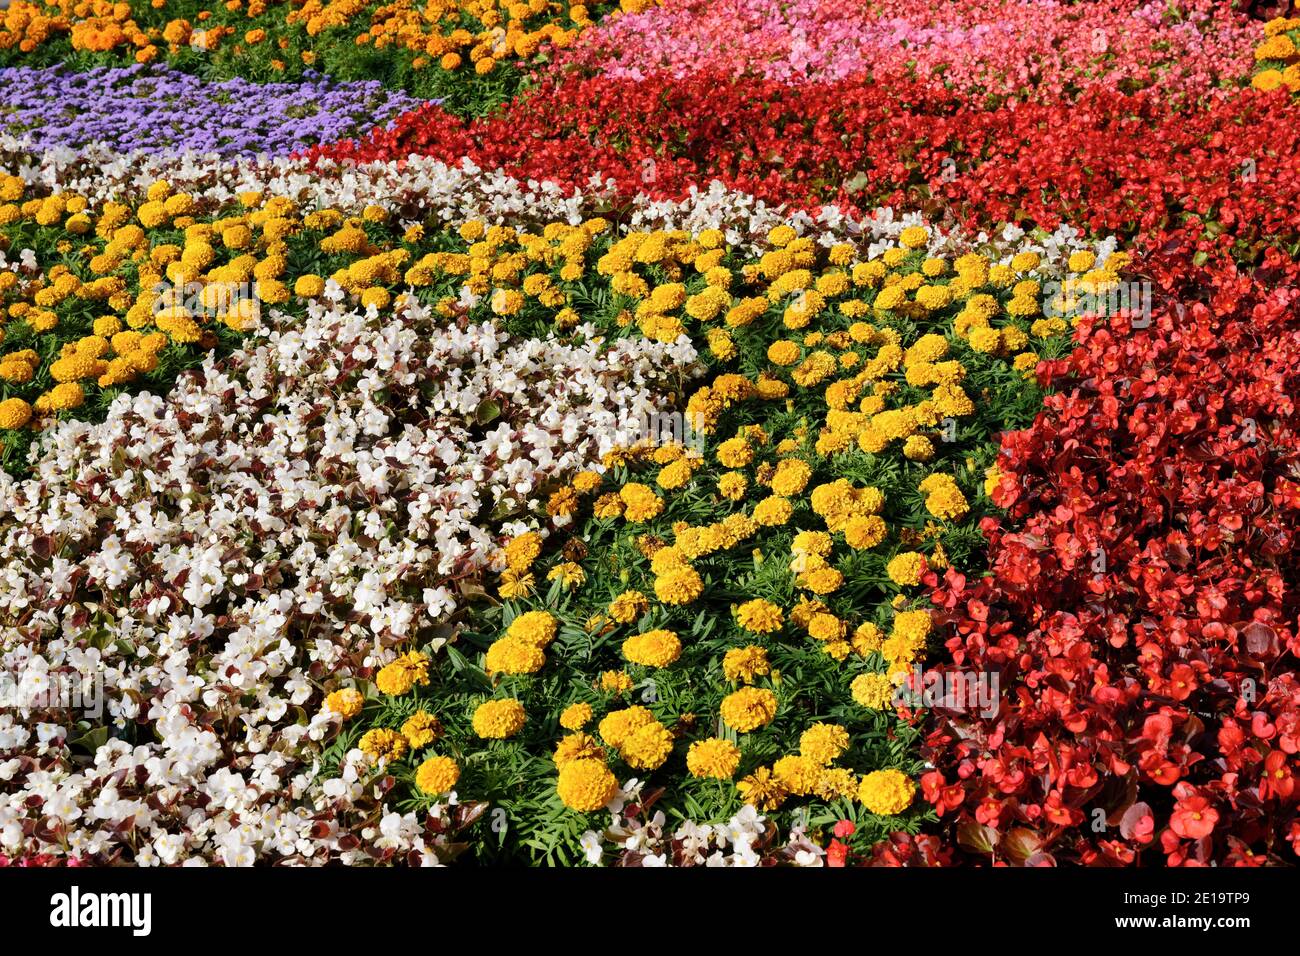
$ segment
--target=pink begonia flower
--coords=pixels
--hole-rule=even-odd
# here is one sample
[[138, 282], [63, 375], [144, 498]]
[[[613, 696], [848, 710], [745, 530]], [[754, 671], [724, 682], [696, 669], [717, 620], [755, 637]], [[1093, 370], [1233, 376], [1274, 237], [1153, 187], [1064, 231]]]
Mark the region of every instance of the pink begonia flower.
[[924, 76], [941, 76], [946, 84], [969, 94], [1016, 95], [1047, 101], [1070, 97], [1086, 85], [1123, 89], [1158, 85], [1172, 93], [1204, 94], [1224, 80], [1235, 82], [1249, 74], [1259, 26], [1215, 0], [1182, 0], [1173, 4], [1117, 0], [1075, 5], [1039, 0], [959, 0], [935, 6], [886, 0], [870, 5], [848, 5], [839, 0], [795, 0], [777, 5], [767, 0], [667, 0], [663, 6], [607, 20], [583, 34], [575, 46], [558, 57], [556, 69], [577, 65], [616, 78], [640, 80], [653, 71], [680, 77], [707, 70], [786, 82], [840, 79], [864, 73], [912, 72]]

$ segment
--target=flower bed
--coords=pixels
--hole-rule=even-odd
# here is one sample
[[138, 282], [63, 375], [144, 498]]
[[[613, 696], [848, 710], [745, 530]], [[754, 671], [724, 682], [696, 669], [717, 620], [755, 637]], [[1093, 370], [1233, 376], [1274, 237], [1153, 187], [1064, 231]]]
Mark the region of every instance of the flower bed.
[[682, 81], [567, 80], [545, 94], [521, 101], [500, 117], [464, 125], [434, 106], [425, 107], [360, 142], [345, 142], [311, 151], [316, 156], [374, 161], [414, 152], [440, 156], [463, 155], [521, 178], [550, 179], [563, 188], [576, 188], [596, 169], [623, 193], [679, 197], [694, 183], [715, 179], [770, 203], [784, 202], [815, 209], [828, 203], [848, 212], [884, 203], [945, 212], [970, 227], [988, 229], [1006, 221], [1052, 228], [1064, 221], [1137, 241], [1141, 254], [1185, 271], [1214, 254], [1252, 265], [1262, 260], [1282, 269], [1297, 247], [1295, 158], [1299, 108], [1282, 92], [1215, 98], [1199, 109], [1176, 108], [1158, 94], [1087, 93], [1074, 103], [972, 109], [949, 91], [911, 79], [865, 84], [858, 81], [795, 87], [769, 82], [732, 82], [697, 74]]
[[424, 6], [401, 0], [370, 10], [370, 5], [342, 0], [229, 0], [223, 3], [179, 0], [154, 5], [52, 0], [13, 0], [0, 15], [0, 66], [70, 64], [79, 69], [166, 61], [182, 69], [223, 79], [242, 78], [263, 82], [301, 76], [317, 69], [343, 80], [377, 81], [428, 98], [441, 98], [462, 112], [481, 113], [509, 98], [519, 85], [525, 64], [571, 44], [576, 36], [605, 14], [644, 10], [656, 0], [578, 3], [559, 0], [507, 3], [496, 0], [439, 0]]
[[180, 864], [517, 862], [612, 865], [1264, 865], [1296, 860], [1295, 511], [1300, 508], [1294, 394], [1300, 380], [1296, 17], [1255, 23], [1222, 3], [964, 1], [930, 8], [732, 0], [605, 4], [281, 5], [16, 3], [0, 19], [0, 334], [0, 657], [38, 689], [101, 682], [102, 710], [42, 698], [0, 717], [0, 862]]
[[120, 151], [213, 153], [220, 155], [282, 155], [369, 129], [419, 105], [419, 100], [383, 90], [377, 82], [338, 83], [309, 74], [302, 82], [257, 84], [238, 79], [208, 84], [188, 74], [166, 68], [133, 66], [121, 68], [101, 68], [75, 73], [57, 66], [41, 70], [13, 66], [0, 71], [0, 132], [22, 137], [35, 153], [58, 147], [80, 148], [95, 144]]
[[952, 575], [936, 582], [934, 598], [948, 631], [952, 667], [993, 669], [1021, 690], [989, 721], [941, 713], [926, 747], [937, 765], [921, 783], [956, 843], [978, 858], [1005, 863], [1075, 862], [1120, 865], [1160, 857], [1172, 865], [1265, 865], [1289, 860], [1300, 835], [1293, 798], [1298, 696], [1290, 657], [1296, 653], [1296, 570], [1290, 558], [1298, 497], [1293, 389], [1300, 370], [1294, 289], [1259, 290], [1234, 308], [1212, 303], [1160, 314], [1150, 334], [1137, 335], [1124, 324], [1081, 329], [1079, 350], [1043, 371], [1062, 385], [1034, 427], [1006, 439], [995, 500], [1009, 509], [1008, 524], [990, 523], [992, 577], [976, 581]]
[[939, 81], [975, 103], [1009, 96], [1042, 101], [1066, 100], [1091, 87], [1128, 92], [1153, 86], [1169, 97], [1200, 92], [1220, 83], [1235, 86], [1246, 72], [1258, 27], [1235, 16], [1222, 4], [1200, 2], [1180, 4], [1176, 18], [1157, 5], [1111, 0], [1076, 5], [970, 0], [925, 6], [894, 0], [859, 6], [818, 0], [773, 4], [750, 0], [689, 0], [600, 23], [557, 57], [558, 67], [597, 72], [608, 78], [639, 80], [664, 73], [677, 79], [697, 73], [722, 73], [798, 84], [884, 74], [909, 74]]
[[620, 434], [613, 407], [642, 416], [692, 368], [691, 349], [625, 338], [607, 348], [547, 341], [514, 342], [492, 323], [449, 323], [413, 304], [381, 317], [338, 306], [341, 288], [298, 318], [275, 310], [242, 351], [183, 376], [168, 398], [120, 396], [101, 425], [70, 421], [52, 428], [28, 480], [0, 476], [0, 550], [5, 554], [0, 606], [7, 670], [103, 683], [103, 715], [73, 724], [66, 709], [35, 708], [3, 716], [8, 765], [0, 822], [5, 853], [66, 852], [99, 863], [121, 858], [144, 864], [203, 858], [235, 866], [258, 859], [366, 861], [371, 850], [450, 856], [422, 821], [391, 835], [355, 770], [334, 780], [320, 771], [324, 751], [337, 748], [323, 696], [366, 675], [414, 635], [449, 626], [472, 593], [461, 585], [494, 553], [498, 534], [526, 517], [547, 483], [598, 458]]

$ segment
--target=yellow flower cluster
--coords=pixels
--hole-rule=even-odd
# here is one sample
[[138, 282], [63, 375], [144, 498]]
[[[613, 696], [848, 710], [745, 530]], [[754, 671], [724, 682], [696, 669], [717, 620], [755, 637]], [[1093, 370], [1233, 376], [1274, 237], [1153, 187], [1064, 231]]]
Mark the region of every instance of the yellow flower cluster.
[[1252, 80], [1253, 87], [1264, 92], [1284, 87], [1292, 93], [1300, 92], [1300, 16], [1291, 18], [1281, 17], [1268, 21], [1264, 27], [1265, 38], [1256, 48], [1254, 52], [1257, 70]]
[[905, 775], [896, 770], [889, 769], [869, 773], [862, 779], [858, 792], [858, 798], [871, 812], [886, 816], [896, 815], [906, 809], [912, 802], [916, 789], [915, 784]]
[[[67, 37], [74, 50], [98, 53], [121, 51], [147, 64], [164, 52], [174, 55], [184, 47], [236, 55], [268, 45], [278, 52], [297, 48], [304, 64], [316, 63], [316, 47], [326, 38], [353, 46], [407, 51], [413, 69], [437, 67], [447, 72], [467, 68], [482, 76], [492, 73], [500, 63], [533, 58], [544, 46], [565, 49], [593, 22], [594, 6], [606, 7], [604, 0], [582, 3], [563, 0], [394, 0], [376, 7], [361, 0], [222, 0], [157, 26], [160, 19], [136, 15], [130, 4], [105, 0], [16, 0], [0, 15], [0, 48], [30, 53], [53, 39]], [[660, 0], [621, 0], [613, 12], [639, 12], [656, 5]], [[270, 59], [272, 69], [284, 70], [283, 59]], [[166, 0], [151, 0], [154, 10], [166, 7]]]
[[[626, 589], [602, 606], [591, 625], [601, 634], [707, 600], [708, 587], [697, 564], [758, 536], [783, 532], [799, 512], [814, 515], [823, 525], [796, 531], [788, 547], [791, 583], [802, 595], [788, 608], [765, 596], [731, 605], [730, 616], [741, 632], [771, 640], [802, 630], [835, 660], [883, 660], [885, 670], [851, 677], [845, 690], [864, 711], [888, 709], [899, 680], [923, 652], [931, 623], [926, 610], [896, 609], [888, 633], [871, 620], [854, 625], [832, 607], [845, 583], [836, 546], [848, 555], [878, 548], [891, 537], [885, 493], [843, 477], [817, 481], [840, 456], [900, 454], [907, 461], [934, 459], [942, 420], [973, 415], [976, 405], [963, 386], [967, 371], [953, 344], [1013, 361], [1033, 335], [1048, 336], [1066, 327], [1023, 328], [1037, 310], [1039, 257], [1022, 255], [1003, 265], [969, 254], [952, 263], [908, 256], [928, 243], [928, 232], [915, 226], [883, 257], [859, 263], [851, 246], [824, 253], [789, 229], [775, 230], [758, 261], [737, 263], [719, 234], [633, 233], [611, 244], [595, 267], [628, 306], [622, 321], [649, 337], [669, 341], [717, 321], [741, 336], [774, 308], [786, 334], [763, 349], [771, 367], [752, 376], [721, 373], [688, 399], [688, 412], [712, 439], [712, 458], [724, 471], [716, 481], [718, 500], [753, 504], [709, 523], [672, 522], [667, 540], [639, 530], [660, 522], [677, 494], [695, 494], [711, 457], [674, 443], [617, 449], [603, 460], [607, 470], [563, 490], [568, 515], [590, 498], [594, 518], [624, 522], [647, 566], [649, 587]], [[578, 732], [595, 714], [586, 703], [566, 708], [560, 724], [573, 732], [556, 750], [561, 800], [575, 809], [589, 809], [607, 795], [608, 745], [633, 769], [654, 770], [668, 758], [673, 734], [642, 705], [612, 711], [600, 722], [600, 740]], [[859, 777], [833, 763], [849, 746], [848, 728], [816, 723], [802, 736], [800, 752], [755, 769], [736, 784], [743, 798], [767, 810], [791, 796], [858, 797], [877, 813], [896, 814], [911, 801], [892, 775]], [[720, 698], [719, 721], [734, 734], [757, 734], [778, 718], [781, 697], [766, 648], [752, 644], [726, 650], [721, 666], [725, 680], [743, 685]], [[803, 394], [817, 399], [822, 414], [779, 440], [760, 424], [740, 425], [730, 437], [718, 433], [728, 411], [790, 403]], [[627, 637], [621, 645], [626, 660], [649, 670], [670, 667], [683, 656], [683, 636], [658, 626]], [[929, 517], [959, 523], [971, 507], [954, 474], [935, 470], [915, 484]], [[511, 540], [503, 550], [501, 595], [526, 599], [542, 540], [532, 532]], [[687, 770], [695, 777], [733, 779], [743, 751], [727, 738], [704, 738], [686, 747]], [[885, 574], [900, 589], [916, 586], [928, 569], [926, 554], [901, 548], [885, 562]], [[896, 318], [934, 326], [936, 312], [952, 315], [949, 328], [905, 342]], [[515, 252], [500, 242], [476, 271], [488, 274]], [[606, 675], [597, 689], [617, 695], [629, 686]], [[622, 471], [653, 473], [654, 481], [610, 479]], [[1087, 273], [1096, 257], [1080, 256], [1070, 266]], [[921, 391], [929, 397], [900, 404], [898, 398]], [[444, 255], [438, 268], [467, 266]], [[820, 332], [813, 323], [840, 327]]]
[[[27, 2], [27, 0], [13, 0], [6, 9], [0, 12], [0, 49], [10, 49], [17, 47], [23, 54], [32, 52], [51, 38], [68, 34], [71, 28], [70, 20], [56, 8], [52, 9], [48, 4]], [[113, 4], [104, 3], [105, 8]]]
[[[418, 69], [435, 64], [448, 72], [466, 67], [481, 75], [490, 74], [502, 61], [532, 58], [545, 43], [560, 49], [570, 46], [579, 33], [593, 23], [588, 5], [550, 0], [431, 0], [419, 3], [408, 0], [394, 0], [371, 12], [368, 5], [358, 0], [307, 0], [285, 14], [285, 23], [302, 25], [310, 36], [355, 23], [364, 26], [355, 36], [356, 46], [405, 49], [417, 54], [412, 66]], [[654, 6], [657, 0], [623, 0], [622, 9], [635, 12]]]
[[376, 677], [376, 685], [382, 693], [395, 696], [408, 693], [417, 684], [425, 687], [429, 682], [428, 671], [429, 659], [420, 653], [412, 651], [402, 655], [379, 671]]
[[[506, 541], [495, 562], [504, 629], [489, 638], [481, 666], [503, 695], [478, 706], [471, 723], [478, 738], [508, 738], [528, 726], [527, 739], [554, 741], [555, 793], [571, 809], [590, 813], [611, 801], [625, 776], [662, 775], [773, 811], [794, 799], [859, 801], [872, 813], [890, 817], [910, 807], [916, 789], [882, 743], [884, 726], [902, 727], [892, 705], [897, 689], [925, 653], [932, 626], [921, 588], [950, 562], [943, 545], [962, 545], [980, 511], [994, 435], [978, 435], [976, 412], [997, 387], [1018, 396], [1038, 358], [1030, 343], [1065, 333], [1070, 321], [1043, 315], [1043, 289], [1049, 279], [1070, 278], [1073, 288], [1103, 288], [1116, 281], [1126, 257], [1073, 253], [1065, 276], [1049, 273], [1036, 252], [998, 259], [973, 253], [947, 258], [931, 254], [927, 228], [905, 228], [895, 247], [866, 258], [856, 244], [821, 245], [785, 226], [775, 229], [757, 254], [731, 247], [721, 232], [647, 231], [611, 238], [604, 222], [525, 232], [473, 222], [460, 229], [466, 249], [414, 257], [402, 279], [420, 288], [451, 276], [499, 314], [549, 316], [564, 328], [574, 282], [603, 283], [612, 291], [605, 315], [628, 334], [708, 345], [714, 370], [680, 403], [696, 440], [645, 441], [616, 449], [551, 493], [540, 519], [564, 517], [548, 538], [532, 530]], [[958, 440], [981, 445], [984, 462], [948, 446]], [[555, 686], [573, 688], [568, 700], [555, 703]]]
[[134, 49], [135, 62], [148, 63], [157, 56], [158, 50], [153, 41], [157, 36], [142, 28], [133, 17], [130, 4], [105, 0], [46, 0], [40, 3], [15, 0], [0, 19], [0, 49], [18, 48], [21, 52], [30, 53], [52, 38], [67, 35], [74, 50], [101, 53], [120, 47], [128, 51]]
[[[96, 392], [125, 386], [157, 370], [167, 350], [210, 349], [223, 334], [247, 332], [259, 322], [262, 308], [320, 297], [331, 279], [366, 307], [387, 308], [408, 281], [418, 284], [429, 267], [428, 257], [410, 268], [411, 251], [403, 238], [382, 248], [369, 241], [364, 225], [387, 219], [384, 209], [369, 206], [362, 216], [348, 216], [330, 207], [306, 212], [286, 197], [247, 193], [220, 210], [158, 180], [135, 207], [109, 201], [93, 209], [84, 197], [70, 193], [39, 194], [19, 177], [0, 172], [0, 228], [37, 226], [62, 260], [34, 276], [12, 269], [0, 271], [0, 392], [7, 393], [0, 428], [43, 427], [49, 414], [79, 407]], [[551, 250], [520, 261], [545, 264], [561, 257], [581, 276], [586, 246], [607, 226], [599, 220], [550, 232], [556, 243], [508, 230], [511, 241], [541, 243]], [[328, 275], [287, 276], [292, 244], [326, 254], [337, 267]], [[511, 271], [498, 261], [478, 273], [481, 256], [465, 255], [467, 285], [494, 281], [508, 289]], [[474, 222], [462, 231], [469, 235], [476, 227], [489, 247], [506, 236]], [[55, 357], [43, 368], [49, 346], [34, 346], [48, 336], [60, 343]], [[562, 306], [566, 294], [549, 287], [541, 299]], [[6, 337], [22, 345], [4, 353]], [[36, 383], [52, 383], [38, 393]]]

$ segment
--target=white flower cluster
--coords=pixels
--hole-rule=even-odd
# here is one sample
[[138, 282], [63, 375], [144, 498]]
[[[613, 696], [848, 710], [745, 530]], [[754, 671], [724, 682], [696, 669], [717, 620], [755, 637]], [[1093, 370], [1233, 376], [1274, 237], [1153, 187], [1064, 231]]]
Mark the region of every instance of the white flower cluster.
[[[216, 212], [245, 191], [290, 197], [304, 209], [333, 208], [355, 215], [371, 204], [385, 208], [403, 225], [436, 222], [452, 227], [474, 219], [526, 228], [552, 222], [576, 224], [599, 215], [614, 194], [614, 183], [593, 175], [586, 190], [567, 191], [552, 181], [518, 181], [501, 170], [485, 171], [466, 158], [458, 166], [420, 155], [397, 161], [357, 164], [322, 161], [314, 165], [304, 158], [244, 158], [234, 161], [213, 155], [121, 153], [100, 145], [32, 154], [15, 136], [0, 136], [0, 166], [43, 188], [81, 193], [95, 206], [108, 201], [140, 202], [151, 184], [161, 179], [195, 198], [199, 214]], [[852, 239], [866, 244], [869, 254], [895, 244], [900, 231], [910, 225], [930, 225], [932, 254], [981, 248], [1002, 261], [1021, 251], [1037, 251], [1053, 263], [1082, 248], [1098, 252], [1101, 265], [1116, 245], [1112, 239], [1098, 247], [1085, 242], [1079, 232], [1066, 224], [1050, 235], [1034, 237], [1011, 225], [999, 236], [973, 235], [927, 223], [919, 213], [898, 214], [886, 206], [859, 220], [831, 205], [814, 214], [767, 203], [714, 181], [706, 188], [693, 187], [682, 200], [658, 200], [642, 193], [630, 199], [624, 230], [723, 230], [730, 244], [755, 249], [773, 227], [786, 223], [826, 244]]]
[[648, 817], [642, 807], [632, 814], [626, 806], [639, 801], [644, 782], [634, 778], [623, 785], [607, 807], [611, 814], [611, 824], [602, 832], [590, 830], [581, 835], [580, 846], [589, 865], [601, 865], [611, 856], [618, 865], [659, 868], [676, 867], [755, 867], [763, 865], [765, 858], [792, 865], [811, 867], [822, 866], [825, 851], [809, 840], [800, 827], [792, 829], [783, 845], [770, 846], [776, 829], [754, 807], [746, 805], [725, 823], [701, 824], [686, 819], [672, 832], [665, 831], [666, 815], [658, 810]]
[[[349, 312], [333, 284], [302, 320], [274, 311], [241, 351], [182, 377], [167, 400], [148, 394], [118, 397], [102, 424], [65, 421], [44, 435], [32, 477], [19, 482], [0, 472], [0, 669], [76, 674], [105, 688], [102, 717], [56, 707], [0, 714], [0, 854], [47, 852], [151, 862], [195, 858], [237, 865], [261, 858], [364, 860], [366, 852], [342, 818], [375, 797], [365, 769], [348, 762], [326, 782], [320, 765], [339, 718], [321, 713], [322, 695], [370, 674], [410, 642], [434, 650], [450, 636], [458, 582], [488, 561], [505, 533], [525, 526], [548, 481], [589, 465], [619, 440], [620, 413], [643, 417], [696, 370], [696, 354], [686, 340], [667, 346], [632, 337], [604, 343], [586, 326], [572, 339], [514, 340], [491, 323], [445, 323], [408, 296], [391, 314]], [[371, 835], [422, 858], [434, 850], [399, 820], [381, 824]]]

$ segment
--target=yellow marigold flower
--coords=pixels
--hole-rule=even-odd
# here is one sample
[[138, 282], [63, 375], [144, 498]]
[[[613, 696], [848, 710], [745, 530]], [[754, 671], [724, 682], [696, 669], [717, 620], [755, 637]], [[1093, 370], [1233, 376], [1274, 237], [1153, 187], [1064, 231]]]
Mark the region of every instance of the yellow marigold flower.
[[620, 755], [629, 766], [639, 770], [654, 770], [663, 764], [671, 753], [674, 741], [671, 731], [657, 721], [653, 721], [634, 730], [623, 742], [619, 749]]
[[712, 321], [731, 304], [731, 296], [725, 289], [715, 286], [710, 286], [700, 292], [690, 296], [686, 299], [684, 311], [692, 318], [702, 322]]
[[497, 289], [493, 294], [490, 302], [491, 308], [494, 314], [505, 316], [511, 316], [517, 314], [524, 305], [524, 295], [517, 290], [509, 289]]
[[605, 806], [619, 792], [615, 777], [602, 761], [595, 759], [572, 760], [561, 767], [557, 783], [557, 792], [562, 802], [571, 809], [583, 812], [593, 812]]
[[54, 411], [70, 410], [81, 406], [84, 402], [85, 394], [81, 385], [74, 382], [66, 382], [56, 386], [47, 394], [50, 409]]
[[866, 775], [861, 781], [858, 796], [867, 809], [875, 815], [890, 816], [901, 813], [911, 805], [916, 791], [915, 785], [909, 777], [896, 769], [874, 771]]
[[727, 651], [723, 660], [723, 669], [725, 678], [732, 682], [752, 683], [757, 677], [769, 675], [771, 669], [766, 650], [758, 645], [749, 645], [742, 648], [734, 648]]
[[608, 670], [601, 673], [599, 682], [600, 690], [606, 693], [619, 694], [630, 692], [634, 684], [629, 675], [622, 671]]
[[423, 686], [429, 683], [428, 673], [429, 659], [420, 653], [412, 651], [401, 656], [381, 669], [376, 677], [376, 685], [382, 693], [395, 696], [407, 693], [417, 683]]
[[830, 801], [840, 799], [852, 799], [856, 797], [859, 789], [859, 782], [857, 777], [850, 771], [844, 768], [826, 767], [822, 771], [813, 792], [820, 799]]
[[669, 570], [655, 579], [654, 587], [657, 598], [664, 604], [677, 605], [689, 604], [701, 595], [703, 588], [703, 582], [699, 574], [687, 564]]
[[798, 796], [805, 796], [812, 793], [822, 775], [822, 765], [809, 757], [800, 755], [788, 755], [775, 761], [772, 772], [777, 781], [791, 794]]
[[747, 687], [727, 695], [722, 701], [720, 710], [722, 718], [726, 725], [741, 733], [751, 732], [770, 723], [776, 712], [778, 702], [775, 694], [767, 689]]
[[767, 767], [763, 767], [737, 782], [737, 789], [746, 803], [761, 811], [768, 812], [778, 809], [789, 795], [786, 789]]
[[374, 728], [362, 735], [357, 747], [374, 761], [387, 761], [398, 760], [406, 753], [408, 745], [405, 737], [397, 731], [385, 728]]
[[247, 247], [252, 241], [252, 232], [246, 225], [240, 224], [225, 228], [221, 233], [222, 243], [226, 248], [234, 250], [241, 250]]
[[580, 702], [569, 705], [562, 713], [559, 720], [560, 726], [567, 730], [576, 731], [587, 725], [593, 717], [593, 711], [590, 704]]
[[916, 303], [928, 311], [936, 311], [945, 308], [952, 300], [952, 294], [949, 287], [940, 285], [925, 285], [916, 290]]
[[194, 209], [194, 200], [192, 196], [186, 193], [178, 193], [168, 197], [164, 203], [167, 214], [174, 217], [188, 216]]
[[388, 306], [391, 300], [391, 295], [386, 288], [376, 286], [372, 286], [364, 290], [361, 294], [360, 301], [363, 308], [368, 308], [372, 306], [378, 309], [382, 309]]
[[891, 581], [900, 586], [913, 586], [919, 584], [927, 569], [926, 561], [922, 554], [915, 552], [904, 552], [891, 559], [886, 568], [886, 572]]
[[692, 470], [689, 463], [686, 459], [679, 459], [661, 469], [656, 479], [656, 484], [666, 490], [674, 490], [682, 487], [688, 483], [692, 475]]
[[922, 644], [931, 631], [932, 625], [932, 619], [930, 613], [925, 610], [901, 611], [895, 615], [892, 629], [894, 633], [902, 635], [905, 639], [918, 645]]
[[537, 610], [526, 612], [515, 618], [507, 628], [505, 636], [539, 648], [544, 648], [553, 640], [557, 632], [558, 625], [555, 617], [546, 611]]
[[548, 581], [561, 580], [567, 588], [578, 587], [586, 581], [586, 573], [578, 563], [570, 561], [566, 561], [557, 565], [548, 572], [547, 577]]
[[1279, 33], [1269, 37], [1257, 47], [1254, 52], [1256, 61], [1275, 60], [1287, 60], [1295, 56], [1297, 52], [1296, 44], [1284, 33]]
[[929, 238], [929, 230], [922, 226], [911, 226], [902, 230], [899, 236], [899, 241], [902, 246], [908, 249], [915, 249], [924, 246], [927, 242]]
[[329, 693], [325, 702], [326, 709], [341, 716], [346, 720], [356, 716], [361, 711], [363, 704], [363, 698], [360, 692], [352, 688], [346, 688]]
[[604, 749], [596, 738], [586, 733], [572, 733], [562, 738], [556, 748], [553, 759], [557, 767], [562, 767], [566, 764], [575, 760], [588, 759], [595, 759], [603, 761], [605, 757]]
[[417, 788], [427, 795], [438, 795], [451, 791], [459, 779], [460, 769], [453, 759], [443, 756], [433, 756], [424, 761], [417, 770], [415, 780]]
[[541, 552], [542, 542], [541, 536], [535, 532], [527, 532], [512, 539], [506, 546], [504, 550], [506, 563], [509, 568], [517, 572], [523, 572], [528, 570]]
[[803, 553], [808, 554], [813, 554], [824, 557], [829, 555], [833, 547], [833, 541], [828, 533], [817, 531], [802, 531], [795, 536], [791, 544], [791, 551], [795, 554]]
[[657, 629], [630, 637], [622, 644], [622, 652], [628, 660], [646, 667], [660, 668], [668, 666], [679, 658], [682, 647], [680, 640], [674, 632], [663, 629]]
[[935, 451], [934, 445], [928, 437], [921, 435], [912, 435], [906, 439], [903, 448], [903, 454], [908, 460], [924, 462], [929, 461], [934, 457]]
[[725, 467], [735, 469], [745, 467], [753, 461], [754, 453], [752, 448], [744, 438], [737, 436], [724, 441], [719, 445], [716, 453], [719, 462]]
[[412, 749], [419, 749], [429, 745], [442, 736], [443, 732], [442, 725], [435, 716], [422, 710], [416, 712], [403, 723], [400, 730]]
[[574, 476], [572, 484], [575, 490], [582, 494], [587, 494], [600, 487], [603, 481], [603, 477], [600, 473], [592, 471], [583, 471]]
[[708, 334], [708, 350], [714, 354], [714, 358], [727, 362], [736, 357], [736, 342], [725, 329], [709, 329]]
[[514, 735], [523, 727], [526, 721], [526, 714], [521, 702], [512, 698], [487, 700], [476, 708], [472, 718], [472, 726], [478, 737], [486, 739], [504, 739]]
[[1292, 28], [1288, 17], [1275, 17], [1264, 24], [1264, 33], [1266, 37], [1272, 37], [1285, 32]]
[[[13, 354], [0, 358], [0, 379], [17, 383], [24, 383], [29, 381], [34, 377], [37, 360], [33, 351], [31, 361]], [[8, 401], [15, 401], [18, 399], [11, 399]]]
[[834, 567], [822, 567], [805, 573], [799, 577], [800, 586], [820, 595], [831, 594], [840, 588], [844, 582], [843, 574]]
[[851, 644], [842, 638], [822, 643], [822, 651], [835, 660], [841, 662], [847, 659], [852, 649]]
[[534, 591], [535, 581], [533, 574], [522, 574], [506, 569], [502, 574], [498, 590], [501, 598], [507, 600], [529, 596]]
[[731, 779], [734, 775], [739, 764], [741, 753], [738, 747], [730, 741], [720, 738], [710, 738], [690, 744], [687, 755], [687, 766], [690, 773], [696, 778]]
[[1096, 254], [1090, 251], [1082, 250], [1071, 254], [1068, 259], [1067, 266], [1070, 272], [1079, 273], [1084, 273], [1090, 271], [1094, 266], [1096, 262]]
[[821, 767], [839, 758], [849, 747], [849, 735], [845, 726], [818, 722], [814, 724], [803, 732], [800, 739], [800, 753], [816, 762]]
[[636, 730], [655, 722], [655, 718], [648, 708], [638, 705], [610, 712], [599, 722], [598, 729], [601, 739], [611, 746], [620, 747]]
[[609, 614], [612, 619], [619, 623], [627, 624], [632, 623], [639, 619], [649, 608], [648, 599], [638, 590], [629, 590], [623, 592], [614, 598], [609, 605]]
[[94, 320], [93, 327], [94, 334], [99, 337], [109, 338], [121, 331], [122, 331], [122, 322], [115, 316], [103, 316]]
[[32, 417], [32, 410], [26, 401], [19, 398], [11, 398], [0, 402], [0, 429], [17, 429], [26, 425]]
[[862, 656], [866, 656], [871, 653], [880, 651], [884, 641], [884, 635], [881, 629], [875, 624], [871, 622], [864, 622], [854, 632], [852, 643], [853, 650]]
[[754, 599], [738, 606], [735, 611], [736, 618], [741, 627], [755, 633], [771, 633], [780, 629], [783, 624], [783, 613], [780, 607], [765, 599]]
[[859, 705], [872, 709], [881, 710], [889, 707], [894, 695], [894, 686], [886, 674], [869, 673], [860, 675], [853, 680], [850, 686], [851, 696]]
[[736, 501], [743, 498], [748, 486], [748, 481], [743, 474], [734, 471], [723, 474], [718, 481], [718, 490], [720, 495], [729, 500]]
[[607, 493], [599, 497], [593, 504], [593, 515], [599, 519], [610, 519], [622, 516], [625, 507], [622, 498], [616, 493]]
[[932, 399], [939, 414], [945, 417], [960, 417], [973, 414], [975, 410], [974, 404], [969, 397], [960, 386], [944, 384], [936, 387], [932, 394]]
[[1279, 88], [1284, 84], [1284, 77], [1283, 72], [1274, 68], [1270, 68], [1257, 73], [1252, 80], [1252, 88], [1264, 92], [1270, 92]]
[[787, 224], [781, 224], [769, 231], [767, 238], [769, 245], [773, 248], [783, 248], [795, 240], [798, 234], [796, 230], [791, 226]]
[[798, 459], [786, 459], [778, 463], [770, 486], [773, 493], [787, 498], [795, 496], [802, 492], [807, 485], [812, 475], [812, 470], [806, 463]]
[[624, 504], [624, 519], [631, 522], [644, 522], [649, 521], [661, 514], [664, 506], [663, 500], [646, 485], [632, 482], [627, 484], [618, 492]]
[[504, 637], [494, 641], [485, 654], [485, 668], [488, 673], [523, 674], [534, 674], [543, 667], [546, 659], [542, 649], [527, 642], [509, 637]]
[[808, 622], [808, 632], [811, 637], [824, 642], [841, 640], [844, 636], [848, 627], [834, 615], [829, 613], [815, 613]]
[[289, 290], [285, 284], [276, 279], [258, 279], [255, 287], [257, 298], [262, 302], [268, 304], [281, 304], [288, 301], [290, 297]]
[[887, 532], [887, 527], [883, 519], [876, 515], [861, 516], [856, 515], [848, 519], [844, 529], [846, 543], [856, 550], [868, 549], [877, 546], [884, 538]]
[[971, 346], [975, 351], [988, 354], [995, 353], [1001, 349], [1002, 341], [1000, 331], [993, 328], [984, 327], [972, 329], [968, 340]]
[[919, 482], [918, 489], [926, 498], [925, 505], [930, 514], [943, 520], [957, 520], [964, 516], [969, 510], [968, 502], [952, 477], [941, 473], [936, 473]]
[[766, 526], [779, 526], [788, 522], [793, 513], [792, 503], [787, 499], [778, 495], [767, 497], [754, 508], [753, 518], [758, 524]]

